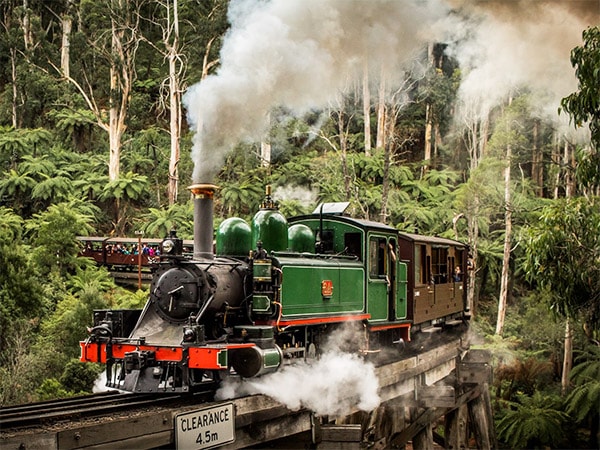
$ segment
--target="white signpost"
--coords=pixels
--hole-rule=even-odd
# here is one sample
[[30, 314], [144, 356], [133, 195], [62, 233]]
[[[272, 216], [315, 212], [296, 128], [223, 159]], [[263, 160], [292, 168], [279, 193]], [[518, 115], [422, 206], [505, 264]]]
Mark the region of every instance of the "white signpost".
[[212, 448], [233, 442], [235, 439], [235, 413], [233, 403], [228, 403], [202, 409], [175, 415], [175, 441], [177, 450], [198, 450]]

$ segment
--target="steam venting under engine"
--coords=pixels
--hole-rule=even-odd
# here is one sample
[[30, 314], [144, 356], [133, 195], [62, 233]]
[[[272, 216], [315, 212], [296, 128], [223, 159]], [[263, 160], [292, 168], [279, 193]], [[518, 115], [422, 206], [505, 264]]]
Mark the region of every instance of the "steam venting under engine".
[[217, 186], [210, 184], [195, 184], [188, 188], [192, 193], [194, 197], [194, 258], [205, 258], [210, 259], [214, 258], [213, 247], [213, 197]]

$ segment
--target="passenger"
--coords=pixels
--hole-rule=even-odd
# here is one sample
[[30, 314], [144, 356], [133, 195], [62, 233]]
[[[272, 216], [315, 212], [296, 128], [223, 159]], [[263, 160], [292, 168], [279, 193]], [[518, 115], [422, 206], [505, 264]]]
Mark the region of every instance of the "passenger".
[[456, 266], [454, 273], [454, 281], [457, 282], [462, 281], [462, 272], [460, 266]]

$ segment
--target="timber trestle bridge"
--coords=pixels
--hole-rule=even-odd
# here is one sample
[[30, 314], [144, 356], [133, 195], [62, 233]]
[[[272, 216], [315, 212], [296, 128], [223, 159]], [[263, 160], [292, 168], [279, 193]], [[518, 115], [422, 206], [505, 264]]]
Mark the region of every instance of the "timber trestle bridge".
[[211, 448], [229, 449], [250, 448], [373, 449], [404, 448], [410, 445], [415, 449], [445, 448], [449, 449], [472, 448], [488, 449], [496, 447], [489, 392], [491, 377], [490, 353], [472, 348], [460, 337], [453, 337], [440, 346], [376, 368], [381, 404], [371, 413], [355, 411], [343, 418], [318, 416], [306, 409], [292, 411], [265, 395], [256, 395], [219, 402], [206, 401], [200, 395], [192, 405], [188, 401], [130, 406], [127, 411], [98, 412], [97, 416], [89, 418], [75, 413], [52, 422], [42, 421], [33, 427], [31, 422], [7, 422], [9, 408], [0, 409], [0, 446], [3, 450], [74, 449]]

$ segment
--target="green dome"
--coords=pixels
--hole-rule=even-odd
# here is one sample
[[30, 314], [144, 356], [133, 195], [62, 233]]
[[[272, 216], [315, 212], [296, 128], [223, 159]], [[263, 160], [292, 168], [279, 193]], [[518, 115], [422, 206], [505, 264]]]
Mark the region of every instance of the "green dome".
[[307, 226], [303, 224], [296, 224], [289, 227], [288, 232], [288, 237], [290, 250], [296, 252], [307, 252], [314, 253], [315, 249], [315, 237], [313, 231]]
[[286, 218], [276, 209], [262, 209], [254, 215], [252, 222], [252, 248], [256, 250], [258, 241], [262, 241], [262, 248], [268, 252], [275, 251], [285, 251], [288, 247], [288, 226]]
[[247, 222], [241, 218], [233, 217], [223, 221], [219, 227], [216, 234], [216, 254], [219, 256], [247, 256], [251, 248], [251, 229]]

